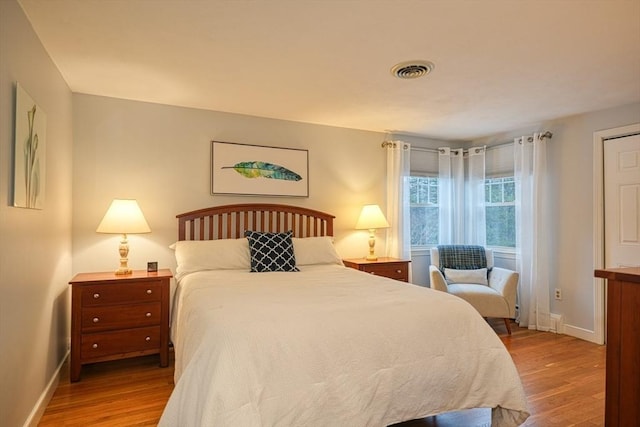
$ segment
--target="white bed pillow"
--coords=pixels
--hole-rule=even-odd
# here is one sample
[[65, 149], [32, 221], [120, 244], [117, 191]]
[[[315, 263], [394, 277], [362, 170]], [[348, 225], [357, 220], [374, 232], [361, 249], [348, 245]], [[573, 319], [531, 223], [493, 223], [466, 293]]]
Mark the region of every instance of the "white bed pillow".
[[332, 241], [332, 237], [328, 236], [318, 236], [320, 237], [293, 238], [293, 245], [296, 262], [296, 265], [335, 264], [343, 265], [342, 261], [335, 249]]
[[199, 241], [179, 241], [170, 246], [175, 250], [177, 265], [176, 273], [178, 277], [188, 273], [204, 270], [228, 270], [232, 269], [245, 270], [249, 270], [251, 265], [250, 258], [249, 245], [246, 238], [241, 238], [237, 239], [226, 239]]
[[450, 283], [469, 284], [475, 284], [488, 285], [487, 278], [487, 268], [477, 269], [469, 269], [465, 270], [461, 269], [454, 269], [444, 268], [445, 275], [445, 279]]

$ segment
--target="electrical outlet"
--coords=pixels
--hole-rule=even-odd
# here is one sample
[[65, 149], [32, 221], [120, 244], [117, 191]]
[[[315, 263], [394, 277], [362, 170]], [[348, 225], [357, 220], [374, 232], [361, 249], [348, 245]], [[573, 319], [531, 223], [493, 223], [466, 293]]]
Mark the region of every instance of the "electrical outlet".
[[557, 288], [555, 290], [555, 299], [558, 300], [562, 300], [562, 293], [561, 289]]

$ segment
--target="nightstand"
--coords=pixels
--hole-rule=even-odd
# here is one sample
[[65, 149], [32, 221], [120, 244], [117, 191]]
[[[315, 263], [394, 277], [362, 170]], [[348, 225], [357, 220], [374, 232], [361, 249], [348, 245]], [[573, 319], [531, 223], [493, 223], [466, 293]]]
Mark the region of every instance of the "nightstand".
[[409, 265], [410, 261], [393, 258], [384, 257], [380, 257], [374, 261], [366, 260], [365, 258], [353, 259], [342, 259], [345, 266], [376, 275], [382, 276], [401, 281], [408, 282], [409, 278]]
[[71, 382], [79, 381], [82, 365], [92, 363], [133, 357], [152, 354], [160, 354], [160, 367], [168, 367], [169, 357], [169, 307], [171, 270], [163, 269], [155, 273], [139, 270], [127, 275], [118, 276], [111, 272], [77, 274], [69, 283], [72, 287], [71, 348], [70, 377]]

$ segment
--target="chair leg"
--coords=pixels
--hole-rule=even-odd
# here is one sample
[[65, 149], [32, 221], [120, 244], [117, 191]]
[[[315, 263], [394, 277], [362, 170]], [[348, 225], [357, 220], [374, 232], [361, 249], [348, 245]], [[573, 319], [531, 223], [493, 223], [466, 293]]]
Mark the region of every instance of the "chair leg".
[[508, 335], [511, 335], [510, 319], [506, 318], [502, 319], [504, 320], [505, 325], [508, 332]]

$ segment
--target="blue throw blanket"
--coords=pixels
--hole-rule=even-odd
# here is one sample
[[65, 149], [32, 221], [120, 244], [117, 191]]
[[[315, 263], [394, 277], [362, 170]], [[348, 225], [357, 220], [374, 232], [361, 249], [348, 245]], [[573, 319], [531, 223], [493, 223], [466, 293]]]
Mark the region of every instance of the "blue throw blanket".
[[444, 268], [465, 270], [486, 268], [487, 264], [485, 248], [481, 246], [469, 245], [438, 245], [439, 263], [439, 269], [444, 273]]

